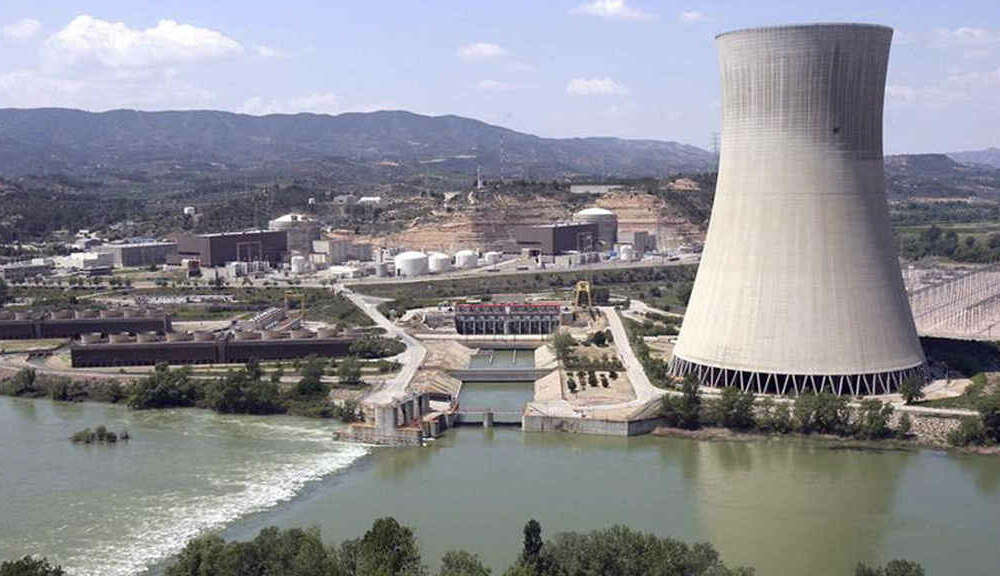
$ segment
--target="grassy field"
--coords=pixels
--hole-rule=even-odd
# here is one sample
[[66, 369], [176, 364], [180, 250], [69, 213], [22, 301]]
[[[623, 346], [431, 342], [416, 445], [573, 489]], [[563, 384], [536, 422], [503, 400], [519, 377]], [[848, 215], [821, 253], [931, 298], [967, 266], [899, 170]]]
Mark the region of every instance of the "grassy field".
[[27, 352], [50, 349], [58, 346], [67, 342], [67, 339], [32, 339], [30, 340], [0, 340], [0, 351], [9, 352]]

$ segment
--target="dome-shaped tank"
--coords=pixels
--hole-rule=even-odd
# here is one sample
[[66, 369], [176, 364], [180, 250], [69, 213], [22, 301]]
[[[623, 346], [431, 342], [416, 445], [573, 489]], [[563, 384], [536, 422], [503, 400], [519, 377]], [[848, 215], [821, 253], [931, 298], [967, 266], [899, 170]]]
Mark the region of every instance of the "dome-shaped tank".
[[603, 248], [610, 249], [617, 241], [618, 220], [616, 215], [609, 210], [597, 207], [590, 207], [579, 211], [573, 215], [573, 219], [575, 222], [596, 224], [598, 228], [598, 241], [601, 243]]
[[466, 269], [475, 268], [478, 264], [478, 255], [475, 251], [466, 249], [459, 251], [455, 254], [455, 264], [458, 269]]
[[428, 259], [427, 255], [421, 252], [413, 251], [408, 252], [404, 252], [396, 256], [394, 262], [397, 274], [400, 276], [419, 276], [427, 273], [428, 269]]
[[495, 251], [485, 252], [484, 258], [487, 265], [493, 265], [497, 264], [501, 261], [502, 257], [502, 253]]
[[192, 340], [192, 334], [189, 332], [183, 331], [181, 332], [170, 332], [166, 334], [166, 340], [169, 342], [183, 342]]
[[439, 252], [433, 252], [428, 257], [428, 268], [430, 273], [441, 273], [449, 271], [451, 268], [451, 258], [449, 255]]

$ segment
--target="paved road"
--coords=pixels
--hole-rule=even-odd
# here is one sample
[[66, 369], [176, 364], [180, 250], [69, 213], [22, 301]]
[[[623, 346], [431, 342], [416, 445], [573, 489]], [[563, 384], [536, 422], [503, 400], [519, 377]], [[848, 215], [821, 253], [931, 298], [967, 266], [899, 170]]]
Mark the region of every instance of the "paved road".
[[606, 318], [614, 339], [614, 343], [636, 395], [635, 403], [644, 403], [662, 396], [664, 392], [652, 385], [641, 363], [635, 355], [630, 343], [627, 332], [621, 319], [613, 307], [605, 306], [599, 308]]
[[426, 356], [426, 350], [420, 342], [395, 325], [376, 308], [377, 304], [339, 284], [336, 288], [338, 292], [347, 298], [374, 321], [376, 325], [386, 330], [387, 335], [399, 337], [406, 346], [406, 351], [396, 357], [402, 365], [400, 372], [366, 397], [363, 402], [378, 405], [389, 404], [396, 400], [404, 399], [408, 393], [408, 389], [417, 371], [422, 364]]

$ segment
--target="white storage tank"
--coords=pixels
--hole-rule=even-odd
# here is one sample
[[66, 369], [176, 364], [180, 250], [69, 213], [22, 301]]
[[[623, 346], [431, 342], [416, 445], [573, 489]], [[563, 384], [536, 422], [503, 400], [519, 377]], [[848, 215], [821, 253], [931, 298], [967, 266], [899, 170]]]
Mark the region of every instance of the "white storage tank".
[[617, 241], [618, 220], [616, 215], [609, 210], [597, 207], [591, 207], [579, 211], [573, 215], [573, 220], [576, 222], [597, 224], [598, 230], [598, 240], [604, 249], [611, 249]]
[[307, 272], [309, 263], [306, 257], [300, 255], [296, 255], [291, 257], [290, 263], [291, 267], [291, 272], [294, 274], [302, 274]]
[[465, 249], [457, 252], [455, 255], [455, 264], [457, 268], [464, 269], [475, 268], [478, 264], [478, 254], [472, 250]]
[[502, 257], [502, 253], [495, 251], [492, 251], [485, 253], [484, 258], [487, 265], [493, 265], [497, 264], [501, 261]]
[[428, 257], [428, 266], [430, 273], [441, 273], [449, 271], [451, 268], [451, 258], [449, 255], [439, 252], [433, 252]]
[[426, 254], [416, 251], [409, 251], [396, 255], [394, 262], [397, 275], [402, 276], [418, 276], [428, 273], [428, 258]]

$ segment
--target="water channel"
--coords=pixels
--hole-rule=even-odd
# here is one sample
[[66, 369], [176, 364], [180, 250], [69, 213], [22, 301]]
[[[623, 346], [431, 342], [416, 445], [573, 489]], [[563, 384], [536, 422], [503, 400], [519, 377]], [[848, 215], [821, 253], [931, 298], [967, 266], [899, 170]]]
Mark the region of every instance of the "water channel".
[[[711, 443], [649, 437], [622, 439], [553, 434], [525, 434], [516, 429], [457, 429], [425, 448], [372, 450], [328, 441], [331, 423], [300, 418], [223, 416], [200, 410], [137, 412], [118, 406], [0, 398], [0, 559], [31, 553], [45, 555], [79, 575], [121, 575], [134, 573], [179, 549], [186, 539], [204, 530], [221, 529], [226, 537], [250, 538], [263, 526], [319, 526], [330, 542], [359, 536], [376, 517], [391, 515], [415, 528], [427, 561], [433, 568], [443, 551], [460, 547], [478, 553], [499, 571], [517, 555], [523, 523], [534, 516], [548, 535], [560, 530], [587, 530], [619, 523], [690, 541], [710, 540], [729, 562], [755, 566], [760, 574], [850, 574], [856, 561], [906, 557], [923, 563], [929, 574], [996, 574], [1000, 563], [1000, 458], [924, 451], [839, 451], [821, 443], [785, 439], [758, 443]], [[117, 446], [74, 446], [66, 439], [73, 431], [102, 423], [114, 430], [128, 428], [134, 440]]]

